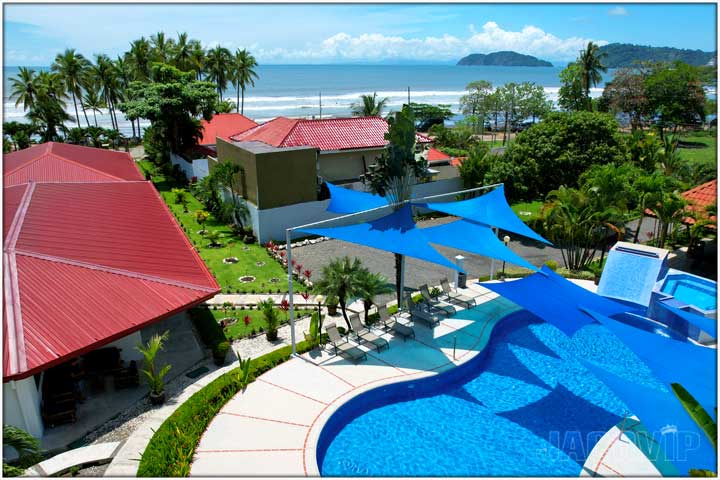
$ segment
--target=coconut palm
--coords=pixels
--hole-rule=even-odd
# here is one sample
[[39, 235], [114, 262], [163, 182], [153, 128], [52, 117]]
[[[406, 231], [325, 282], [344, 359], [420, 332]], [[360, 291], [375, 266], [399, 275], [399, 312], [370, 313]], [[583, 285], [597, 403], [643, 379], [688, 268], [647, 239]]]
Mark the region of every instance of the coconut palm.
[[347, 301], [358, 293], [359, 282], [359, 278], [362, 268], [360, 260], [356, 258], [352, 260], [347, 257], [332, 259], [330, 263], [323, 267], [322, 278], [315, 284], [318, 291], [327, 297], [333, 296], [338, 298], [338, 299], [344, 319], [349, 329], [351, 329], [346, 309]]
[[169, 63], [173, 51], [174, 43], [172, 39], [167, 39], [164, 32], [159, 32], [150, 36], [150, 44], [152, 47], [152, 58], [159, 62], [165, 63]]
[[245, 49], [242, 50], [238, 49], [233, 58], [232, 66], [233, 72], [232, 77], [236, 87], [237, 95], [236, 112], [244, 113], [244, 95], [246, 87], [249, 85], [254, 87], [254, 81], [258, 76], [254, 69], [258, 65], [256, 59]]
[[20, 66], [18, 75], [10, 79], [10, 85], [11, 89], [10, 98], [16, 100], [15, 107], [23, 103], [23, 109], [27, 110], [34, 105], [37, 94], [37, 76], [35, 70]]
[[602, 79], [601, 72], [606, 72], [607, 68], [602, 64], [602, 60], [606, 55], [606, 53], [600, 53], [598, 45], [592, 42], [588, 42], [586, 48], [581, 51], [576, 63], [580, 66], [581, 72], [581, 83], [588, 103], [589, 111], [591, 108], [589, 93], [591, 86], [596, 86]]
[[3, 445], [12, 448], [17, 452], [18, 458], [16, 462], [17, 466], [11, 466], [3, 461], [3, 476], [17, 476], [22, 475], [24, 469], [42, 460], [42, 451], [40, 441], [20, 428], [10, 425], [3, 424]]
[[[126, 101], [131, 99], [128, 96], [129, 88], [128, 88], [133, 78], [132, 67], [128, 58], [128, 53], [123, 56], [118, 56], [114, 63], [115, 71], [117, 76], [119, 101]], [[136, 138], [135, 118], [128, 118], [126, 113], [126, 119], [130, 121], [132, 129], [132, 137]], [[139, 130], [139, 124], [138, 126], [138, 132]]]
[[65, 99], [67, 98], [64, 83], [58, 74], [50, 72], [40, 72], [37, 77], [37, 94], [33, 105], [29, 110], [26, 116], [37, 129], [42, 142], [55, 141], [62, 140], [58, 131], [66, 131], [64, 124], [65, 121], [74, 121], [76, 120], [65, 112]]
[[192, 46], [189, 41], [187, 32], [178, 33], [178, 37], [173, 54], [173, 65], [177, 68], [183, 71], [189, 71], [193, 69], [192, 60]]
[[387, 279], [380, 274], [373, 273], [366, 269], [362, 269], [358, 275], [357, 284], [357, 295], [362, 299], [365, 313], [365, 324], [368, 324], [369, 310], [373, 306], [375, 296], [394, 292], [393, 288], [387, 283]]
[[130, 50], [127, 54], [127, 60], [130, 65], [133, 76], [135, 80], [142, 81], [149, 79], [151, 72], [150, 66], [151, 62], [151, 45], [145, 37], [141, 37], [141, 38], [132, 42]]
[[51, 67], [53, 72], [57, 72], [64, 83], [67, 92], [71, 94], [75, 111], [78, 127], [80, 127], [80, 123], [78, 111], [77, 103], [78, 99], [86, 120], [87, 126], [91, 126], [83, 103], [81, 87], [87, 70], [90, 64], [89, 62], [82, 54], [76, 53], [74, 49], [67, 49], [62, 53], [57, 55], [54, 62]]
[[102, 108], [106, 106], [105, 102], [100, 96], [96, 88], [91, 88], [86, 92], [85, 99], [85, 105], [88, 110], [92, 111], [94, 119], [94, 123], [97, 128], [98, 125], [96, 113], [102, 113]]
[[659, 221], [657, 238], [658, 242], [656, 246], [663, 248], [666, 242], [670, 227], [673, 223], [680, 222], [685, 215], [684, 210], [688, 203], [676, 192], [663, 192], [660, 196], [656, 197], [654, 202], [649, 207]]
[[232, 60], [231, 55], [228, 49], [219, 45], [207, 52], [206, 59], [205, 68], [208, 80], [216, 84], [219, 98], [222, 101], [222, 94], [226, 87], [232, 76], [230, 64]]
[[204, 73], [205, 57], [205, 51], [201, 44], [198, 40], [190, 40], [190, 64], [196, 72], [196, 79], [201, 80]]
[[382, 113], [385, 108], [388, 101], [387, 97], [380, 99], [377, 98], [377, 94], [376, 92], [371, 95], [361, 95], [359, 103], [355, 103], [351, 105], [352, 111], [352, 115], [357, 116], [373, 116], [378, 117], [382, 116]]
[[118, 130], [118, 125], [115, 107], [119, 99], [120, 86], [117, 72], [115, 65], [107, 55], [101, 54], [96, 56], [96, 63], [90, 69], [89, 79], [96, 86], [101, 97], [105, 102], [111, 117], [112, 124], [114, 129]]
[[155, 362], [157, 355], [163, 348], [169, 336], [169, 331], [166, 331], [162, 334], [155, 334], [148, 340], [146, 344], [139, 344], [135, 347], [143, 356], [143, 368], [141, 371], [145, 376], [149, 386], [151, 395], [161, 396], [164, 392], [164, 378], [171, 368], [171, 365], [167, 364], [160, 368], [156, 367]]

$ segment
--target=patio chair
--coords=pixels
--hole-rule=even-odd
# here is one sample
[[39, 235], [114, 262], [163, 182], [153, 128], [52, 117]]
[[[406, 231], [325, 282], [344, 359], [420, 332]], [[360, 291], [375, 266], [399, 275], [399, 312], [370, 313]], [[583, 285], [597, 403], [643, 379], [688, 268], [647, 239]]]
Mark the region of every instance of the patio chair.
[[446, 313], [440, 309], [438, 313], [430, 310], [431, 307], [425, 303], [418, 304], [414, 302], [411, 294], [407, 293], [405, 295], [405, 301], [407, 309], [413, 320], [417, 319], [426, 324], [433, 327], [439, 323], [442, 317], [439, 312]]
[[449, 316], [456, 313], [455, 307], [447, 303], [442, 302], [432, 297], [427, 284], [424, 284], [419, 287], [422, 296], [425, 302], [426, 303], [436, 308], [444, 310]]
[[471, 297], [452, 290], [447, 278], [441, 280], [441, 286], [444, 293], [445, 298], [449, 300], [464, 304], [469, 308], [476, 305], [476, 301], [475, 297]]
[[370, 329], [364, 326], [361, 321], [358, 314], [354, 314], [349, 317], [350, 324], [358, 339], [371, 344], [375, 347], [378, 352], [384, 348], [389, 349], [389, 343], [384, 339], [371, 332]]
[[448, 317], [449, 315], [448, 311], [430, 304], [424, 300], [424, 299], [416, 303], [411, 294], [407, 293], [406, 292], [405, 297], [407, 306], [409, 311], [422, 307], [421, 310], [444, 317]]
[[398, 322], [397, 315], [390, 315], [387, 305], [378, 307], [378, 313], [383, 324], [386, 330], [389, 330], [403, 337], [404, 342], [408, 337], [415, 338], [415, 333], [412, 327]]
[[356, 363], [367, 358], [366, 353], [362, 350], [349, 344], [348, 339], [341, 336], [334, 323], [330, 323], [325, 326], [325, 329], [328, 335], [329, 340], [335, 349], [335, 355], [339, 354], [344, 357], [349, 359]]

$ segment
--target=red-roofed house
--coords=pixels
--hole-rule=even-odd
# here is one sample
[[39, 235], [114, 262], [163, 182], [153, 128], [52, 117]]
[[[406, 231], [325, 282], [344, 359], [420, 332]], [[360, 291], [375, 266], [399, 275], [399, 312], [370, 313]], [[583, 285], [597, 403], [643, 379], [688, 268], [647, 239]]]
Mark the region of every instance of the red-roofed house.
[[[717, 178], [682, 193], [683, 198], [689, 202], [687, 210], [695, 212], [701, 218], [708, 218], [716, 222], [716, 216], [707, 216], [706, 208], [712, 205], [717, 205]], [[692, 224], [696, 222], [692, 217], [684, 218], [684, 223]]]
[[5, 155], [4, 246], [3, 250], [4, 286], [3, 347], [4, 421], [20, 427], [37, 437], [43, 435], [41, 374], [50, 368], [109, 344], [121, 346], [123, 359], [138, 358], [133, 347], [140, 342], [140, 329], [177, 315], [219, 293], [219, 286], [183, 232], [151, 183], [144, 180], [129, 156], [123, 153], [61, 144], [44, 144]]
[[228, 141], [231, 136], [239, 134], [257, 126], [257, 123], [241, 114], [237, 113], [224, 113], [220, 114], [215, 114], [210, 121], [201, 120], [201, 124], [203, 132], [198, 144], [204, 146], [213, 146], [217, 143], [216, 138], [219, 137], [224, 140]]

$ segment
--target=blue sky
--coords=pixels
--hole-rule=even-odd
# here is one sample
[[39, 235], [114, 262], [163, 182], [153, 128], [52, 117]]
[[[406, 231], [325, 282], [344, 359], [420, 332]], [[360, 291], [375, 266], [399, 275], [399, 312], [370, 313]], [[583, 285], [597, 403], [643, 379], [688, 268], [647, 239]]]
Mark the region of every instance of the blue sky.
[[121, 54], [132, 40], [162, 30], [171, 36], [184, 30], [207, 46], [220, 44], [231, 49], [247, 48], [263, 63], [351, 63], [411, 61], [426, 63], [432, 61], [452, 62], [469, 53], [485, 53], [501, 50], [513, 50], [560, 63], [573, 59], [588, 40], [604, 43], [621, 42], [715, 51], [716, 39], [716, 6], [712, 4], [396, 4], [233, 5], [150, 4], [4, 4], [4, 65], [47, 65], [64, 48], [74, 48], [91, 58], [94, 53]]

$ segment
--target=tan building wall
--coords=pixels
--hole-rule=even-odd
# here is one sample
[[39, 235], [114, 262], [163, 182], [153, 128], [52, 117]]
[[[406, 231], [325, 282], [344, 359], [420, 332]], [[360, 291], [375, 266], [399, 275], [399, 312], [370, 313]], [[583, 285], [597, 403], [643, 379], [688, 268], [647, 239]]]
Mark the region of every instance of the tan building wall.
[[321, 152], [319, 156], [319, 162], [318, 175], [331, 182], [355, 180], [367, 171], [367, 167], [375, 162], [376, 158], [382, 153], [383, 149], [377, 149], [375, 150], [368, 150], [326, 153]]
[[266, 209], [317, 200], [317, 181], [316, 174], [317, 152], [316, 148], [274, 148], [258, 142], [230, 143], [218, 137], [217, 156], [219, 162], [230, 160], [240, 165], [244, 171], [242, 190], [245, 198], [261, 209]]

